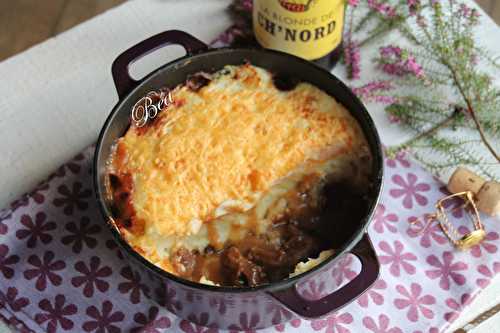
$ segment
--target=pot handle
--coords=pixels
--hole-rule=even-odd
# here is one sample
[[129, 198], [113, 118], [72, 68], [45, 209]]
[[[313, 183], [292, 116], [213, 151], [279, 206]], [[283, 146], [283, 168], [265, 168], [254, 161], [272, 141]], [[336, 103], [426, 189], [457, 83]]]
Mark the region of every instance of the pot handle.
[[200, 40], [185, 32], [177, 30], [169, 30], [153, 36], [131, 47], [119, 55], [114, 61], [111, 69], [114, 82], [120, 100], [141, 82], [130, 77], [129, 70], [130, 65], [137, 60], [150, 53], [164, 46], [175, 44], [181, 45], [185, 50], [188, 56], [207, 50], [208, 46]]
[[365, 233], [363, 237], [350, 252], [357, 256], [361, 262], [362, 267], [360, 273], [351, 281], [339, 289], [328, 295], [318, 300], [309, 300], [305, 299], [299, 295], [296, 284], [288, 288], [281, 290], [268, 293], [280, 302], [286, 307], [300, 316], [306, 318], [318, 318], [335, 311], [346, 305], [365, 291], [376, 281], [379, 275], [380, 266], [375, 252], [373, 246], [367, 233]]

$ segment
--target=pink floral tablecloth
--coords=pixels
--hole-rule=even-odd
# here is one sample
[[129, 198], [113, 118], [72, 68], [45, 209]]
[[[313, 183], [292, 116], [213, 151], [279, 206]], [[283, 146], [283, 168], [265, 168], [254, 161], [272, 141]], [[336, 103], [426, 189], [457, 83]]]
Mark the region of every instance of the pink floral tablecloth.
[[[12, 204], [0, 213], [0, 314], [5, 321], [21, 331], [48, 332], [162, 332], [166, 330], [190, 333], [215, 333], [218, 329], [201, 327], [211, 323], [207, 313], [193, 318], [197, 324], [176, 317], [149, 299], [150, 289], [130, 267], [120, 253], [105, 226], [93, 198], [91, 183], [92, 146], [60, 168], [45, 182]], [[489, 236], [482, 244], [464, 252], [457, 251], [448, 242], [436, 224], [419, 233], [422, 223], [408, 223], [432, 212], [434, 203], [444, 192], [442, 184], [402, 154], [395, 159], [385, 159], [385, 180], [383, 194], [369, 231], [381, 263], [381, 276], [371, 290], [343, 309], [322, 319], [310, 321], [296, 318], [285, 325], [279, 325], [261, 331], [350, 333], [355, 332], [396, 333], [441, 332], [453, 321], [473, 298], [500, 271], [498, 221], [493, 219], [483, 219]], [[318, 280], [302, 287], [305, 293], [315, 298], [325, 294], [329, 284], [345, 282], [355, 276], [356, 265], [351, 265], [352, 257], [343, 264], [344, 270], [333, 276], [328, 271]], [[259, 315], [248, 313], [235, 318], [234, 331], [252, 332], [259, 321]], [[463, 222], [462, 233], [467, 231], [466, 219], [459, 208], [454, 213], [456, 219]], [[184, 311], [189, 311], [189, 300], [184, 300]]]

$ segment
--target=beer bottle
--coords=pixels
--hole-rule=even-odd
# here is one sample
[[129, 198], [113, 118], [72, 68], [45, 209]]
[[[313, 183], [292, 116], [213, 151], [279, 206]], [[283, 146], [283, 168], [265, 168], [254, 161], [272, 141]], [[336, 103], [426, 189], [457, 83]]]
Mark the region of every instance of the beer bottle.
[[289, 53], [314, 62], [324, 68], [331, 69], [339, 59], [341, 52], [343, 27], [345, 7], [345, 0], [253, 0], [253, 27], [256, 39], [261, 46]]

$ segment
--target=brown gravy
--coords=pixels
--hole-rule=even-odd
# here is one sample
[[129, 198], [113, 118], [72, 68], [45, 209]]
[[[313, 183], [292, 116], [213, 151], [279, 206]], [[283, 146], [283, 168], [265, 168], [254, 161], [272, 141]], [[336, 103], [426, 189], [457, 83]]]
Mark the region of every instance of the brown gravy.
[[[170, 259], [176, 275], [197, 282], [203, 277], [221, 286], [254, 286], [283, 280], [293, 273], [298, 263], [318, 256], [321, 251], [339, 248], [359, 227], [359, 222], [366, 214], [368, 202], [365, 196], [366, 189], [354, 187], [348, 180], [322, 181], [317, 174], [312, 174], [305, 177], [294, 190], [285, 195], [287, 207], [284, 213], [274, 219], [266, 232], [260, 235], [248, 232], [242, 240], [234, 241], [242, 237], [231, 237], [223, 244], [214, 243], [217, 238], [214, 228], [208, 227], [210, 244], [202, 252], [183, 248], [177, 249]], [[136, 218], [134, 209], [131, 202], [132, 182], [131, 176], [126, 174], [118, 175], [110, 174], [109, 178], [113, 201], [113, 214], [119, 228], [124, 228], [137, 235], [144, 234], [144, 223]], [[312, 190], [319, 182], [323, 182], [320, 192]]]
[[[179, 276], [192, 281], [198, 282], [203, 277], [221, 286], [252, 286], [279, 281], [288, 277], [294, 270], [297, 263], [316, 257], [324, 250], [337, 248], [351, 236], [359, 226], [359, 222], [366, 213], [367, 203], [361, 191], [352, 187], [348, 182], [336, 182], [325, 185], [318, 200], [311, 200], [306, 189], [293, 192], [287, 199], [289, 203], [286, 214], [275, 220], [269, 230], [264, 235], [256, 235], [250, 234], [241, 241], [228, 241], [222, 249], [218, 251], [211, 247], [207, 247], [204, 252], [191, 251], [181, 248], [173, 256], [172, 261]], [[304, 187], [308, 189], [308, 179], [304, 179]], [[310, 205], [314, 201], [317, 205]]]

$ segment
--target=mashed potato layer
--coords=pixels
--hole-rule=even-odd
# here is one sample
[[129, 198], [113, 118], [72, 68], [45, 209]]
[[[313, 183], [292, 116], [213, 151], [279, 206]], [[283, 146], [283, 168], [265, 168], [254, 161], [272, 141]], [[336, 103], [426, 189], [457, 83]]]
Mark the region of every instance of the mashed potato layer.
[[[126, 240], [147, 259], [166, 270], [181, 275], [186, 269], [180, 258], [177, 263], [172, 258], [186, 257], [191, 253], [203, 253], [207, 248], [222, 250], [228, 241], [241, 241], [247, 235], [246, 230], [252, 229], [254, 235], [266, 231], [272, 221], [286, 213], [289, 203], [279, 197], [286, 195], [291, 199], [296, 187], [302, 186], [305, 177], [320, 179], [330, 172], [347, 175], [353, 179], [370, 165], [361, 159], [369, 155], [365, 138], [358, 124], [348, 111], [332, 97], [311, 84], [303, 83], [284, 88], [276, 83], [276, 77], [266, 70], [248, 64], [239, 66], [228, 66], [212, 75], [202, 84], [182, 84], [171, 91], [172, 103], [163, 109], [143, 127], [132, 125], [118, 141], [110, 163], [110, 171], [115, 201], [119, 201], [117, 224]], [[296, 274], [310, 268], [315, 262], [297, 268]], [[324, 252], [318, 260], [323, 260], [333, 252]], [[268, 240], [270, 244], [278, 243]]]

